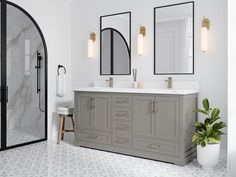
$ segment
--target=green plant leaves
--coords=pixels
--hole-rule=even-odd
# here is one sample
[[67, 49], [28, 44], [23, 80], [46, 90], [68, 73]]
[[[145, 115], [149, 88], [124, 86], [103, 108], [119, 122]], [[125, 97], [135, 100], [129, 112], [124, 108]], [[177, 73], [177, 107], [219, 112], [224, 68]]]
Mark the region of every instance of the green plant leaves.
[[210, 137], [208, 138], [210, 143], [215, 144], [219, 144], [220, 143], [220, 139], [214, 137]]
[[195, 142], [196, 142], [199, 137], [198, 138], [198, 134], [194, 134], [192, 138], [192, 141]]
[[215, 122], [221, 118], [220, 115], [220, 109], [216, 108], [213, 108], [215, 109], [210, 108], [208, 99], [204, 99], [202, 102], [204, 109], [199, 109], [199, 108], [192, 111], [202, 113], [202, 114], [207, 115], [207, 118], [203, 121], [205, 122], [196, 122], [195, 125], [196, 130], [192, 138], [192, 141], [196, 143], [198, 145], [202, 145], [200, 146], [204, 147], [208, 144], [216, 144], [220, 143], [221, 137], [224, 133], [220, 130], [223, 128], [227, 126], [224, 122]]
[[208, 115], [208, 111], [207, 111], [200, 109], [194, 109], [193, 112], [199, 112], [203, 114]]
[[228, 126], [223, 122], [218, 122], [220, 123], [216, 123], [213, 125], [213, 129], [216, 130], [214, 131], [219, 130], [223, 128]]
[[204, 143], [205, 147], [209, 142], [209, 139], [207, 138], [204, 139]]
[[211, 119], [210, 118], [206, 118], [204, 122], [206, 124], [211, 124]]
[[214, 108], [211, 113], [211, 117], [210, 118], [206, 118], [204, 122], [206, 124], [210, 124], [211, 125], [212, 124], [219, 119], [220, 119], [219, 114], [220, 114], [220, 110], [218, 108]]
[[218, 134], [212, 131], [212, 126], [209, 125], [207, 128], [207, 131], [203, 131], [202, 133], [195, 133], [192, 138], [192, 141], [196, 143], [198, 145], [202, 145], [200, 146], [204, 147], [208, 144], [216, 144], [220, 143], [220, 134]]
[[209, 111], [210, 107], [209, 109], [209, 102], [207, 98], [202, 101], [203, 106], [206, 111]]
[[206, 131], [206, 125], [204, 123], [200, 122], [196, 122], [195, 124], [196, 132], [199, 132]]
[[218, 108], [214, 108], [211, 113], [211, 115], [212, 123], [219, 119], [220, 117], [219, 118], [220, 110]]
[[212, 132], [212, 126], [211, 125], [207, 125], [206, 128], [206, 136], [210, 136]]
[[206, 146], [206, 142], [204, 141], [203, 141], [198, 145], [202, 145], [200, 146], [205, 147]]

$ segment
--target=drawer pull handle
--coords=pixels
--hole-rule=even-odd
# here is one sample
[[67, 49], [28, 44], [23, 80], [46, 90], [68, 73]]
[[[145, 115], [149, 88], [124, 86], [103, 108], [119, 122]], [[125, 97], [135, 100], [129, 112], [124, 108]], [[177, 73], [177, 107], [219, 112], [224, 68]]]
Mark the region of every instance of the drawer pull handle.
[[90, 98], [89, 105], [90, 110], [91, 109], [94, 109], [95, 107], [95, 98]]
[[116, 100], [115, 103], [119, 104], [123, 104], [127, 102], [127, 100]]
[[92, 98], [92, 102], [91, 100], [92, 104], [92, 109], [95, 109], [95, 98]]
[[156, 145], [150, 144], [146, 146], [147, 148], [152, 149], [158, 149], [162, 146], [158, 145]]
[[153, 113], [154, 113], [154, 108], [155, 110], [154, 105], [154, 101], [151, 100], [150, 103], [150, 112]]
[[99, 137], [95, 135], [88, 135], [87, 138], [90, 139], [97, 139]]
[[124, 144], [128, 142], [128, 140], [127, 139], [123, 139], [119, 138], [115, 140], [115, 143], [122, 144]]
[[115, 130], [124, 131], [124, 130], [128, 130], [130, 128], [126, 125], [119, 125], [115, 127]]
[[126, 112], [122, 113], [116, 113], [115, 116], [118, 117], [127, 117], [128, 113]]

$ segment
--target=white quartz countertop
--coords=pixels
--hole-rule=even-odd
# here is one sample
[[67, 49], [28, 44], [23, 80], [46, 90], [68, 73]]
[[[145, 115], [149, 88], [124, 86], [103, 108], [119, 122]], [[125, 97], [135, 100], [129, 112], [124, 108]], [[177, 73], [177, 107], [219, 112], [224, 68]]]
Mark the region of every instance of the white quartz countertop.
[[180, 95], [184, 95], [200, 93], [198, 89], [171, 89], [159, 88], [161, 89], [153, 88], [134, 89], [132, 88], [118, 88], [100, 87], [79, 87], [81, 88], [74, 89], [74, 92], [104, 92], [117, 93], [138, 93], [155, 94], [163, 94]]

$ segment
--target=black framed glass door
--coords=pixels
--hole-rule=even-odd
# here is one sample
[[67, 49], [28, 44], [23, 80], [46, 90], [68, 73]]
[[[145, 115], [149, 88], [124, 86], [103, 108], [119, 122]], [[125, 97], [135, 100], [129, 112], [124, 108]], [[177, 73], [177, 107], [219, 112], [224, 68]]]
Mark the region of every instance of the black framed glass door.
[[[2, 69], [2, 40], [1, 40], [2, 38], [2, 16], [3, 18], [2, 13], [2, 2], [0, 2], [0, 38], [1, 42], [0, 45], [1, 45], [0, 48], [0, 80], [2, 77], [1, 71]], [[6, 136], [2, 133], [3, 127], [6, 127], [2, 125], [5, 123], [2, 120], [2, 113], [1, 115], [2, 110], [1, 112], [2, 107], [1, 102], [3, 101], [0, 101], [0, 150], [2, 147], [2, 141], [5, 137]], [[0, 97], [2, 97], [2, 93], [0, 92]], [[0, 87], [0, 91], [1, 91], [1, 86]], [[1, 81], [0, 83], [1, 84]]]
[[47, 139], [47, 53], [45, 40], [41, 31], [38, 25], [32, 17], [23, 9], [17, 5], [7, 1], [1, 1], [1, 83], [1, 150], [3, 150], [42, 141]]

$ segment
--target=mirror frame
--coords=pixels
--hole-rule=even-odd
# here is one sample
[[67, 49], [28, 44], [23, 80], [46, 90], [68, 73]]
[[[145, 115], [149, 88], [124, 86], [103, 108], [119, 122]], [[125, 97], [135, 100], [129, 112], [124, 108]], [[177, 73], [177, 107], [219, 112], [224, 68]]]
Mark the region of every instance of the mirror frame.
[[[195, 19], [194, 21], [195, 17], [194, 6], [194, 1], [191, 1], [187, 2], [179, 3], [167, 5], [156, 7], [154, 7], [154, 75], [194, 75], [195, 69], [195, 49], [194, 51], [195, 47], [195, 42], [194, 37], [195, 39]], [[193, 41], [192, 39], [193, 47], [193, 61], [192, 72], [190, 73], [157, 73], [156, 69], [155, 65], [156, 67], [156, 53], [155, 49], [156, 47], [156, 9], [158, 9], [168, 7], [181, 5], [185, 5], [183, 4], [192, 4], [193, 26]]]
[[[100, 75], [108, 75], [106, 76], [113, 75], [131, 75], [131, 12], [129, 11], [125, 12], [111, 14], [100, 16]], [[126, 43], [127, 49], [128, 47], [129, 57], [129, 72], [126, 74], [113, 74], [115, 73], [107, 74], [103, 74], [102, 71], [102, 31], [106, 29], [111, 29], [119, 32], [120, 35], [121, 33], [117, 30], [115, 29], [110, 27], [108, 28], [102, 29], [102, 18], [112, 16], [118, 15], [122, 15], [123, 14], [128, 14], [129, 16], [129, 32], [128, 30], [129, 36], [129, 41], [126, 40], [123, 35], [121, 35], [122, 37]], [[111, 66], [112, 64], [114, 62], [111, 62]], [[129, 47], [128, 45], [129, 43]], [[112, 66], [111, 67], [112, 69]]]

